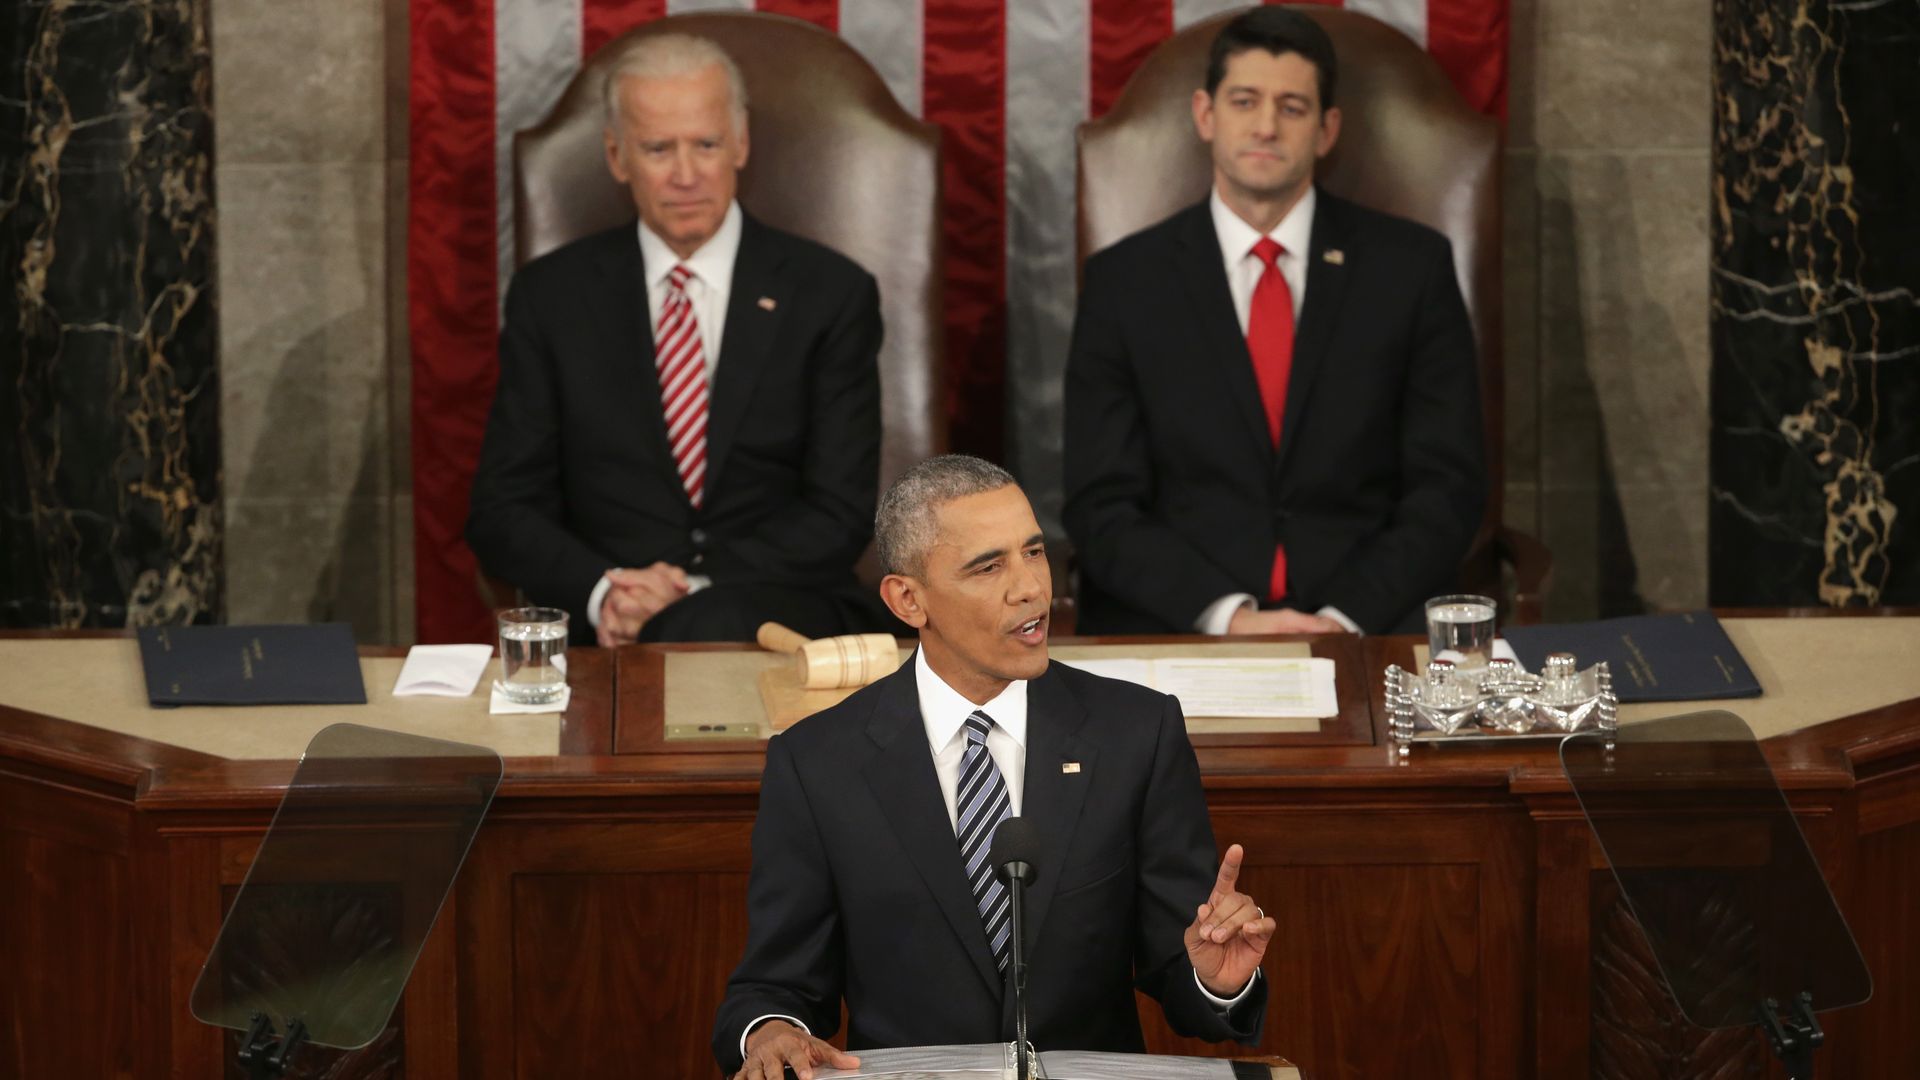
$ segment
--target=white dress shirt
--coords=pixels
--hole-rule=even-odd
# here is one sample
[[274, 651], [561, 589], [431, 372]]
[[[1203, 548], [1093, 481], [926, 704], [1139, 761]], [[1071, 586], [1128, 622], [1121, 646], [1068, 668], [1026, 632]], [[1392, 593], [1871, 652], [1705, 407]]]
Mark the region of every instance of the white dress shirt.
[[[1022, 804], [1027, 723], [1027, 682], [1016, 679], [987, 703], [978, 706], [950, 687], [926, 662], [924, 650], [916, 650], [913, 661], [920, 711], [950, 824], [957, 825], [956, 795], [962, 757], [967, 745], [964, 722], [976, 710], [985, 712], [994, 721], [987, 738], [987, 749], [1001, 773], [1008, 791], [1011, 816], [1019, 816]], [[1236, 996], [1226, 1000], [1210, 992], [1195, 973], [1195, 980], [1203, 995], [1217, 1008], [1226, 1010], [1242, 1001], [1260, 975], [1256, 973]], [[762, 1023], [774, 1019], [782, 1019], [811, 1034], [810, 1030], [800, 1019], [782, 1014], [769, 1014], [754, 1018], [741, 1032], [740, 1053], [745, 1058], [747, 1036]]]
[[950, 824], [957, 826], [956, 796], [962, 761], [967, 745], [964, 723], [974, 711], [983, 711], [994, 721], [986, 739], [988, 752], [1003, 776], [1010, 802], [1010, 816], [1020, 816], [1023, 797], [1027, 723], [1027, 682], [1016, 679], [985, 705], [976, 705], [950, 687], [929, 667], [923, 650], [916, 650], [914, 661], [920, 711]]
[[[1239, 217], [1224, 202], [1216, 189], [1210, 194], [1209, 206], [1241, 335], [1247, 334], [1252, 296], [1267, 265], [1252, 252], [1256, 243], [1269, 236], [1284, 249], [1275, 262], [1290, 290], [1296, 328], [1308, 287], [1308, 260], [1317, 195], [1311, 186], [1272, 230], [1263, 234]], [[1206, 607], [1194, 624], [1197, 632], [1222, 636], [1228, 632], [1234, 614], [1258, 606], [1254, 596], [1245, 592], [1225, 595]], [[1358, 626], [1336, 608], [1327, 605], [1317, 613], [1339, 623], [1350, 632], [1360, 633]]]
[[[716, 233], [684, 260], [642, 220], [636, 227], [645, 271], [648, 306], [656, 324], [664, 311], [671, 271], [683, 262], [692, 273], [685, 287], [700, 334], [710, 393], [719, 360], [732, 279], [742, 233], [742, 212], [737, 201], [731, 203]], [[612, 582], [604, 574], [590, 594], [586, 610], [590, 625], [599, 628], [601, 608]], [[711, 583], [705, 575], [694, 575], [689, 592]]]
[[742, 233], [742, 212], [736, 201], [730, 205], [717, 232], [692, 254], [684, 259], [642, 221], [636, 228], [645, 270], [649, 310], [657, 324], [664, 309], [670, 272], [683, 262], [693, 274], [685, 285], [701, 334], [705, 363], [710, 382], [718, 364], [732, 279]]
[[1308, 254], [1317, 199], [1315, 189], [1311, 186], [1273, 229], [1263, 234], [1242, 219], [1227, 206], [1216, 190], [1210, 195], [1209, 206], [1242, 336], [1247, 333], [1252, 296], [1266, 264], [1253, 254], [1253, 248], [1261, 239], [1270, 237], [1282, 246], [1283, 251], [1276, 261], [1291, 293], [1296, 324], [1302, 310], [1308, 284]]

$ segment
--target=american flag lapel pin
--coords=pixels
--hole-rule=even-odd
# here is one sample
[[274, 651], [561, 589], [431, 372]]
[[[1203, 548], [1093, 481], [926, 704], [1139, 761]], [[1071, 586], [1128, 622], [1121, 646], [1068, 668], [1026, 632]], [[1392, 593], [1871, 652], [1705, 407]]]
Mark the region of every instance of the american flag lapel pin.
[[1062, 774], [1079, 774], [1081, 771], [1081, 763], [1077, 762], [1066, 762], [1062, 764]]
[[762, 296], [758, 299], [757, 304], [762, 310], [771, 312], [775, 309], [777, 305], [775, 300], [771, 297]]
[[1323, 259], [1326, 263], [1334, 265], [1344, 265], [1345, 258], [1343, 249], [1327, 249], [1323, 254]]

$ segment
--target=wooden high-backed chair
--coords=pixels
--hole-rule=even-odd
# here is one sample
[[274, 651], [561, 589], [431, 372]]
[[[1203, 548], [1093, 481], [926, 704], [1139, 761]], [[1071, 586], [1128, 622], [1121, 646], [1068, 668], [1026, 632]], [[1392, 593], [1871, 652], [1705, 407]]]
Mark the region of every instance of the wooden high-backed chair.
[[[878, 280], [885, 334], [879, 357], [882, 388], [881, 488], [910, 466], [947, 447], [947, 426], [942, 401], [941, 298], [938, 254], [940, 175], [938, 128], [913, 118], [899, 105], [872, 66], [841, 38], [797, 19], [752, 13], [716, 13], [665, 17], [633, 30], [598, 50], [576, 75], [551, 113], [538, 126], [515, 134], [513, 153], [517, 266], [571, 241], [636, 218], [630, 194], [613, 180], [604, 161], [601, 85], [618, 45], [634, 37], [677, 32], [709, 38], [726, 51], [742, 71], [748, 90], [750, 153], [737, 196], [744, 209], [763, 222], [832, 247], [860, 264]], [[878, 582], [877, 565], [870, 551], [859, 567], [863, 581]]]
[[[1500, 312], [1499, 134], [1496, 122], [1465, 105], [1436, 62], [1402, 33], [1368, 16], [1316, 5], [1294, 5], [1319, 23], [1332, 39], [1340, 65], [1336, 102], [1344, 116], [1339, 141], [1316, 171], [1316, 180], [1329, 191], [1363, 205], [1427, 224], [1448, 236], [1478, 344], [1489, 490], [1484, 522], [1461, 571], [1461, 587], [1502, 598], [1509, 622], [1536, 622], [1551, 557], [1540, 541], [1503, 525], [1503, 391]], [[1077, 236], [1080, 259], [1207, 197], [1212, 161], [1192, 125], [1191, 92], [1202, 85], [1210, 44], [1234, 12], [1191, 25], [1161, 44], [1142, 64], [1107, 115], [1080, 126]], [[1514, 584], [1502, 584], [1510, 567]]]

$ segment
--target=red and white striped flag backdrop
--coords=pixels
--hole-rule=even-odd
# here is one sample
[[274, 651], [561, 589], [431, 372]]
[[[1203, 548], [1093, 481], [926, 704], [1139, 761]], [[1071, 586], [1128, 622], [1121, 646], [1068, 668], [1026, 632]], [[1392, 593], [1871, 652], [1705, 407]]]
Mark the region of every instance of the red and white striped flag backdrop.
[[[495, 379], [499, 300], [510, 271], [513, 251], [509, 147], [512, 134], [541, 120], [586, 56], [628, 28], [670, 13], [754, 9], [797, 17], [838, 33], [871, 61], [907, 110], [944, 128], [946, 354], [954, 447], [1010, 461], [1048, 512], [1058, 501], [1059, 382], [1074, 304], [1074, 126], [1107, 110], [1138, 63], [1175, 29], [1244, 5], [1244, 0], [412, 0], [409, 252], [408, 261], [418, 632], [420, 641], [490, 640], [492, 626], [475, 589], [475, 563], [462, 538], [469, 487]], [[1330, 0], [1398, 27], [1435, 56], [1469, 103], [1492, 115], [1504, 114], [1508, 0]]]

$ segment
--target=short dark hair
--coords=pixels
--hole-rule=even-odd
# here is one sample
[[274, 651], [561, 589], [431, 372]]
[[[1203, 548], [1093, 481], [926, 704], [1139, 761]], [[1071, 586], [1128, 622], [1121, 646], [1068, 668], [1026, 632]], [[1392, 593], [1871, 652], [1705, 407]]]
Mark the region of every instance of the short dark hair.
[[1229, 58], [1242, 52], [1258, 49], [1277, 55], [1296, 53], [1316, 67], [1321, 110], [1333, 107], [1337, 76], [1337, 62], [1332, 40], [1314, 19], [1299, 11], [1265, 6], [1252, 9], [1231, 20], [1214, 39], [1209, 52], [1205, 87], [1209, 95], [1216, 94], [1225, 76]]
[[891, 485], [878, 502], [874, 534], [876, 548], [883, 573], [917, 576], [924, 572], [927, 553], [938, 538], [934, 514], [942, 505], [959, 498], [1018, 484], [1014, 477], [1002, 467], [967, 454], [947, 454], [926, 459], [910, 468]]

